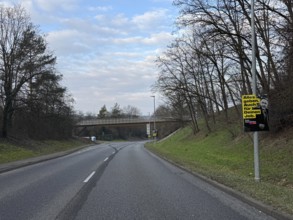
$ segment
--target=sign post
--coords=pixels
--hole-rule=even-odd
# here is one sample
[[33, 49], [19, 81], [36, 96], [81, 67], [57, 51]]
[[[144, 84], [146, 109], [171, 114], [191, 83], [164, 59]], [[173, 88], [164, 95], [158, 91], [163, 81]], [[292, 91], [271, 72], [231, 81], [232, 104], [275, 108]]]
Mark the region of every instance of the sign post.
[[[252, 43], [251, 41], [252, 47], [252, 65], [251, 67], [252, 75], [253, 93], [255, 96], [257, 91], [256, 86], [256, 48], [255, 29], [255, 23], [254, 0], [251, 0], [251, 27]], [[255, 177], [255, 181], [258, 182], [260, 181], [259, 166], [259, 158], [258, 139], [258, 133], [256, 130], [254, 133], [254, 163]]]
[[254, 94], [250, 94], [252, 95], [243, 95], [242, 98], [242, 108], [244, 127], [244, 131], [247, 132], [254, 132], [254, 165], [255, 177], [255, 181], [258, 182], [260, 181], [259, 162], [258, 136], [258, 131], [267, 131], [269, 130], [268, 121], [268, 101], [265, 97], [261, 98], [259, 98]]

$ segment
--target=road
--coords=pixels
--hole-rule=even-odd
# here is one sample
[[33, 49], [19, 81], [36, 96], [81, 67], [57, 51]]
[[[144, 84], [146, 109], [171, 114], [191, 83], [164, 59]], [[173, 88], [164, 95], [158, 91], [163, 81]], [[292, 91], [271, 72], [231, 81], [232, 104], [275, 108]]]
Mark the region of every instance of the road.
[[269, 220], [273, 218], [246, 204], [198, 178], [174, 166], [152, 154], [143, 147], [144, 142], [118, 142], [116, 143], [107, 143], [93, 146], [63, 157], [47, 161], [0, 174], [0, 220], [21, 220], [64, 219], [68, 220], [101, 219], [181, 219], [213, 219], [221, 220], [264, 219]]

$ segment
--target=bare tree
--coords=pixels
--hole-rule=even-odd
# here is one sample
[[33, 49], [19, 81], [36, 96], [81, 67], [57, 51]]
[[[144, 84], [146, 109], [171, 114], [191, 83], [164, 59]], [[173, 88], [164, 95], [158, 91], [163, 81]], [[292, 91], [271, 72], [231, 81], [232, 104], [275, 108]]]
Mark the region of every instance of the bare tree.
[[[208, 115], [214, 115], [214, 111], [224, 110], [228, 119], [227, 109], [233, 104], [239, 115], [237, 106], [240, 102], [240, 98], [242, 94], [252, 93], [251, 54], [251, 33], [250, 28], [251, 20], [249, 0], [219, 0], [215, 1], [201, 0], [174, 0], [174, 4], [180, 8], [180, 15], [176, 25], [190, 37], [182, 36], [178, 45], [178, 38], [173, 44], [173, 54], [169, 48], [160, 61], [161, 65], [159, 67], [163, 76], [159, 78], [161, 89], [169, 88], [174, 90], [183, 87], [187, 103], [201, 111], [208, 127]], [[292, 46], [293, 12], [291, 0], [260, 0], [255, 2], [256, 43], [257, 79], [257, 92], [261, 94], [266, 93], [276, 97], [289, 97], [281, 109], [288, 109], [286, 114], [290, 114], [292, 99], [291, 85], [292, 79]], [[281, 100], [275, 100], [275, 104]], [[188, 97], [189, 93], [193, 96]], [[173, 93], [169, 91], [168, 95]]]
[[160, 69], [160, 74], [158, 82], [156, 87], [167, 96], [169, 100], [174, 103], [174, 96], [178, 100], [179, 96], [183, 98], [189, 110], [189, 113], [191, 118], [192, 126], [194, 133], [198, 132], [197, 116], [197, 112], [194, 104], [195, 100], [192, 94], [190, 84], [191, 77], [188, 73], [187, 68], [185, 61], [186, 55], [185, 57], [184, 51], [180, 49], [179, 45], [179, 41], [177, 41], [169, 47], [169, 48], [162, 57], [158, 57], [157, 64]]
[[126, 118], [127, 117], [131, 118], [138, 117], [141, 115], [141, 111], [136, 107], [134, 106], [128, 105], [125, 107], [123, 107], [123, 114]]
[[121, 118], [123, 113], [121, 108], [119, 104], [117, 103], [116, 102], [112, 108], [111, 113], [111, 117], [114, 118]]

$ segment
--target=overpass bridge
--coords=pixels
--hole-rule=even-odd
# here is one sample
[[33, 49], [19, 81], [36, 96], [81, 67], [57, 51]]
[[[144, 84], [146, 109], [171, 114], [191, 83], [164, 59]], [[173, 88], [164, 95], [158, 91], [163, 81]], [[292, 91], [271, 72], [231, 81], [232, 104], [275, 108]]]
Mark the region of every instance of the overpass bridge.
[[135, 118], [108, 118], [100, 119], [84, 120], [79, 122], [74, 126], [76, 127], [95, 126], [99, 126], [122, 125], [141, 124], [157, 123], [161, 123], [176, 122], [180, 121], [179, 119], [175, 118], [170, 118], [172, 117], [167, 118], [163, 118], [159, 117], [158, 118], [150, 117], [139, 117]]
[[77, 136], [94, 136], [98, 137], [102, 135], [110, 133], [117, 136], [141, 136], [145, 137], [148, 132], [146, 131], [152, 131], [156, 128], [159, 132], [158, 131], [159, 138], [165, 136], [181, 127], [184, 121], [190, 121], [187, 119], [183, 120], [183, 119], [174, 118], [170, 117], [151, 117], [145, 116], [147, 117], [122, 118], [107, 118], [101, 119], [83, 120], [75, 124], [74, 134]]

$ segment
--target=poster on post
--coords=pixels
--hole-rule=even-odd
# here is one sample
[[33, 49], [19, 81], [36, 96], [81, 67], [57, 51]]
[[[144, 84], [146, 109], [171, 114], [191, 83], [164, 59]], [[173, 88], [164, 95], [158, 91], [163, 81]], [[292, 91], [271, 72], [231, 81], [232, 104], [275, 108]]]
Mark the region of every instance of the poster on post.
[[264, 131], [269, 131], [268, 118], [269, 120], [268, 109], [268, 99], [265, 97], [257, 97], [256, 95], [250, 94], [252, 95], [243, 95], [242, 98], [242, 109], [244, 125], [244, 130], [245, 132]]

